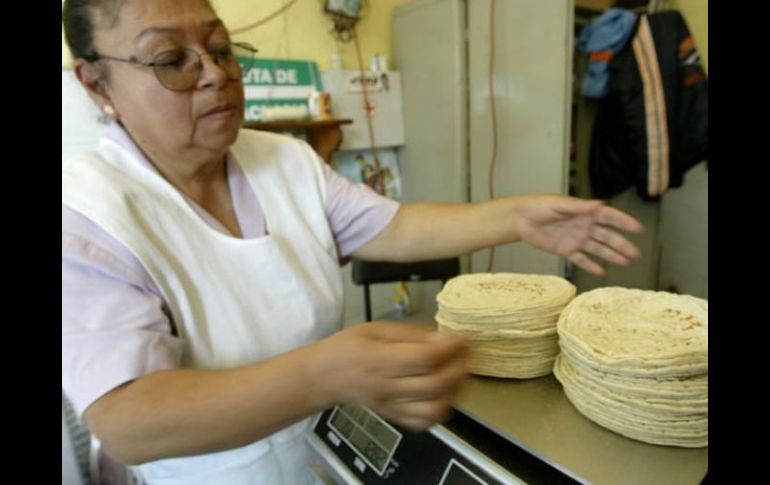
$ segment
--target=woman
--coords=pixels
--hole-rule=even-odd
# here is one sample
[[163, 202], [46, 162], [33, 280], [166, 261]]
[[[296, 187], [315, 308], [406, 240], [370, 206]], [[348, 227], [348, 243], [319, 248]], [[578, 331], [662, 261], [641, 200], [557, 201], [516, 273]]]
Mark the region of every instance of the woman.
[[205, 0], [67, 0], [64, 5], [64, 24], [78, 79], [105, 115], [113, 119], [97, 148], [63, 165], [62, 248], [62, 386], [108, 453], [119, 461], [133, 465], [148, 483], [302, 483], [308, 466], [304, 438], [310, 416], [337, 403], [360, 404], [409, 429], [422, 430], [447, 417], [465, 372], [465, 342], [412, 326], [378, 322], [359, 325], [340, 331], [342, 288], [339, 260], [351, 255], [370, 260], [410, 261], [457, 256], [486, 247], [520, 240], [567, 258], [590, 272], [603, 271], [587, 254], [625, 265], [638, 254], [634, 246], [610, 227], [633, 231], [642, 229], [634, 219], [602, 204], [559, 196], [508, 198], [480, 204], [397, 204], [334, 174], [301, 142], [276, 135], [240, 129], [245, 104], [240, 71], [233, 54], [249, 47], [232, 44], [222, 23]]

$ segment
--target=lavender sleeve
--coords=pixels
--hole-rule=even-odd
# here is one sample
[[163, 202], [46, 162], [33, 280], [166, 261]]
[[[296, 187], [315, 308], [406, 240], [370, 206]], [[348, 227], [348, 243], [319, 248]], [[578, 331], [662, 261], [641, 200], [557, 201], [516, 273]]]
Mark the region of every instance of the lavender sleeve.
[[62, 207], [62, 387], [80, 415], [98, 398], [115, 387], [148, 373], [178, 367], [181, 359], [182, 345], [180, 340], [172, 335], [170, 323], [159, 292], [137, 258], [123, 245], [82, 215], [69, 208]]
[[337, 243], [338, 253], [341, 258], [346, 258], [381, 233], [393, 219], [397, 212], [400, 204], [393, 200], [380, 195], [364, 184], [360, 183], [353, 183], [335, 172], [326, 164], [322, 162], [323, 169], [327, 184], [327, 192], [326, 209], [328, 218]]

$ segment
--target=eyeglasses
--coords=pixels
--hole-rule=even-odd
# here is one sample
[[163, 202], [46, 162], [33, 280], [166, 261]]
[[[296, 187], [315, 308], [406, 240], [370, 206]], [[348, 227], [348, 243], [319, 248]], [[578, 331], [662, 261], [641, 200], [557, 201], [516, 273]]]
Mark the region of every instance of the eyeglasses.
[[[134, 58], [128, 59], [117, 58], [96, 53], [85, 60], [93, 62], [100, 60], [112, 60], [152, 68], [159, 82], [169, 90], [178, 91], [185, 91], [194, 87], [198, 82], [203, 70], [203, 65], [200, 54], [192, 49], [182, 48], [157, 53], [150, 62], [140, 61]], [[207, 52], [217, 66], [225, 72], [229, 80], [235, 81], [241, 79], [243, 72], [247, 72], [252, 66], [255, 53], [259, 51], [248, 43], [232, 43]]]

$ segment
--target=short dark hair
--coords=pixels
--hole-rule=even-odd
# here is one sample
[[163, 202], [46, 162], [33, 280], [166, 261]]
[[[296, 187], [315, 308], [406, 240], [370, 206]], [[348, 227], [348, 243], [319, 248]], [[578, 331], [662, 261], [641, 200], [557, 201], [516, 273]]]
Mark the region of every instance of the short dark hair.
[[95, 14], [98, 10], [108, 18], [113, 25], [117, 24], [121, 8], [126, 0], [66, 0], [63, 5], [62, 15], [66, 41], [73, 58], [79, 58], [88, 59], [93, 58], [96, 52], [93, 44], [94, 40], [94, 22]]
[[[65, 0], [62, 15], [65, 34], [65, 39], [73, 58], [93, 59], [96, 53], [93, 43], [94, 39], [94, 23], [95, 13], [100, 11], [113, 27], [118, 23], [121, 9], [127, 0]], [[211, 8], [210, 0], [203, 0], [205, 4]]]

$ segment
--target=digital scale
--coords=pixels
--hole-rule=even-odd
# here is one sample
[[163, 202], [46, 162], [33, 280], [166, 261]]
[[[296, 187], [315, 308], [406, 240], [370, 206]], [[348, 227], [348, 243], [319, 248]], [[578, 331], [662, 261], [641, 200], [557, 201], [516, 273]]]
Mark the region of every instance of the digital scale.
[[[360, 406], [337, 406], [322, 413], [318, 419], [309, 438], [311, 445], [322, 458], [327, 470], [337, 483], [352, 484], [408, 484], [472, 485], [515, 484], [526, 483], [510, 469], [494, 460], [489, 454], [500, 455], [503, 451], [519, 456], [523, 451], [510, 449], [513, 445], [495, 436], [486, 436], [486, 441], [478, 441], [481, 428], [477, 428], [471, 439], [486, 449], [491, 442], [496, 446], [496, 450], [489, 450], [485, 453], [468, 441], [457, 434], [461, 430], [468, 431], [467, 426], [474, 427], [470, 419], [462, 413], [455, 415], [449, 423], [433, 427], [426, 433], [414, 433], [389, 423], [368, 409]], [[552, 468], [549, 483], [578, 483]], [[497, 456], [504, 464], [507, 460], [502, 456]]]
[[486, 485], [533, 483], [559, 484], [563, 483], [684, 484], [699, 485], [707, 474], [708, 450], [653, 445], [630, 439], [601, 427], [579, 414], [567, 399], [553, 376], [524, 380], [489, 378], [474, 376], [469, 379], [452, 419], [423, 433], [414, 433], [388, 422], [365, 407], [345, 405], [326, 410], [317, 419], [307, 440], [319, 458], [324, 477], [315, 472], [319, 483], [357, 484]]

